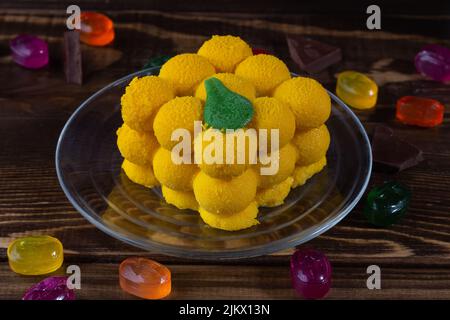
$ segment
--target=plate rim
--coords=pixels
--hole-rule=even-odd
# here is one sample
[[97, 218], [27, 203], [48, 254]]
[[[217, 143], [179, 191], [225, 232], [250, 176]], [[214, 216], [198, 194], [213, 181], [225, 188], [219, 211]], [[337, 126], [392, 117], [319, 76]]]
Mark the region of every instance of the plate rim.
[[[297, 233], [285, 238], [273, 241], [253, 247], [249, 249], [225, 249], [215, 252], [191, 249], [187, 250], [178, 248], [168, 245], [164, 245], [153, 242], [142, 243], [139, 241], [125, 236], [109, 227], [103, 222], [91, 215], [88, 211], [81, 207], [71, 194], [66, 185], [61, 171], [60, 160], [60, 155], [61, 145], [70, 125], [81, 111], [88, 106], [90, 102], [111, 88], [116, 86], [133, 77], [146, 75], [161, 67], [152, 67], [129, 74], [110, 83], [90, 96], [79, 105], [68, 119], [63, 127], [58, 137], [55, 155], [55, 164], [58, 181], [65, 195], [74, 208], [89, 222], [106, 234], [118, 240], [133, 246], [155, 253], [180, 258], [184, 258], [198, 260], [209, 260], [213, 259], [226, 260], [242, 259], [268, 255], [288, 249], [309, 241], [329, 230], [337, 224], [352, 211], [362, 197], [368, 185], [372, 173], [373, 161], [370, 141], [366, 131], [360, 120], [350, 108], [339, 98], [328, 90], [326, 90], [332, 99], [343, 108], [356, 124], [362, 136], [363, 140], [368, 146], [368, 163], [367, 172], [361, 188], [351, 202], [335, 216], [330, 220], [317, 226], [311, 227], [312, 231], [307, 236], [300, 239], [295, 239]], [[263, 247], [266, 252], [259, 252]], [[299, 75], [291, 73], [294, 77], [298, 77]]]

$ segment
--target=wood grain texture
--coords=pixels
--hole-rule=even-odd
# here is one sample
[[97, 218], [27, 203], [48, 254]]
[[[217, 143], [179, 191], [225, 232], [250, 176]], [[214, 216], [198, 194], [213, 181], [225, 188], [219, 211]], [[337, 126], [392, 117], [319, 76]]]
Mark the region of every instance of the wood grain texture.
[[[131, 298], [119, 290], [117, 279], [117, 264], [128, 255], [144, 255], [168, 264], [173, 272], [174, 292], [171, 298], [257, 298], [268, 299], [295, 298], [289, 284], [288, 261], [289, 250], [271, 256], [228, 262], [189, 261], [142, 251], [124, 244], [102, 233], [85, 220], [69, 203], [58, 184], [54, 164], [54, 155], [58, 135], [66, 120], [82, 101], [113, 80], [140, 69], [151, 55], [193, 51], [212, 34], [238, 34], [256, 47], [262, 47], [285, 60], [293, 71], [300, 71], [290, 62], [284, 38], [285, 33], [308, 35], [342, 48], [344, 58], [342, 62], [315, 76], [330, 90], [334, 91], [336, 74], [343, 70], [352, 69], [368, 73], [381, 85], [377, 109], [357, 113], [369, 133], [377, 123], [388, 123], [398, 136], [414, 143], [424, 151], [425, 161], [413, 168], [392, 176], [374, 171], [369, 187], [393, 177], [409, 186], [413, 193], [410, 210], [402, 223], [386, 229], [371, 228], [362, 216], [360, 204], [338, 225], [307, 244], [327, 253], [334, 266], [334, 286], [329, 298], [361, 299], [366, 298], [450, 298], [450, 123], [449, 118], [450, 86], [429, 81], [416, 74], [412, 61], [415, 54], [424, 44], [436, 42], [449, 46], [450, 12], [442, 12], [441, 16], [392, 14], [383, 19], [383, 30], [373, 32], [365, 30], [365, 14], [336, 16], [331, 14], [304, 11], [300, 14], [190, 12], [184, 9], [180, 12], [134, 9], [109, 6], [109, 11], [97, 3], [116, 22], [116, 40], [110, 49], [120, 53], [117, 61], [107, 68], [88, 75], [83, 86], [65, 84], [60, 51], [65, 19], [65, 7], [52, 1], [47, 1], [49, 9], [33, 9], [32, 2], [20, 1], [7, 6], [4, 2], [0, 7], [0, 277], [0, 299], [18, 299], [28, 286], [40, 279], [36, 277], [26, 278], [15, 275], [8, 268], [5, 248], [12, 238], [32, 234], [51, 234], [63, 240], [66, 253], [66, 264], [79, 264], [82, 269], [83, 288], [78, 296], [84, 299], [105, 298]], [[419, 129], [402, 125], [395, 121], [394, 112], [395, 101], [402, 95], [420, 95], [438, 99], [447, 105], [443, 126], [430, 129]], [[8, 49], [8, 41], [18, 34], [28, 32], [44, 37], [50, 42], [51, 64], [45, 69], [34, 71], [26, 70], [12, 63]], [[366, 269], [369, 264], [379, 264], [383, 270], [382, 290], [372, 291], [365, 289]]]

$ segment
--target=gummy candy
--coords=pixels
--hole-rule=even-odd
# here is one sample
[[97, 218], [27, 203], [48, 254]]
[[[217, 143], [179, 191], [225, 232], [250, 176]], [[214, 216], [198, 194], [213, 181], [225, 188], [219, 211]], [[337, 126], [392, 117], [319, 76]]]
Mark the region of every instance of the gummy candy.
[[111, 19], [104, 15], [100, 13], [92, 12], [82, 12], [80, 17], [81, 21], [81, 29], [80, 40], [84, 43], [94, 46], [104, 46], [110, 44], [114, 40], [115, 36], [114, 29], [114, 25]]
[[226, 88], [218, 78], [211, 78], [205, 81], [205, 86], [207, 94], [207, 98], [204, 108], [204, 118], [207, 125], [217, 129], [235, 129], [242, 128], [251, 121], [254, 111], [251, 102], [246, 98]]
[[374, 107], [377, 100], [378, 86], [372, 79], [361, 73], [354, 71], [346, 71], [339, 74], [337, 82], [336, 92], [339, 98], [352, 107], [358, 109], [368, 109]]
[[414, 125], [424, 127], [431, 127], [439, 125], [443, 122], [444, 110], [444, 106], [438, 101], [433, 99], [411, 96], [406, 96], [398, 99], [396, 106], [396, 118], [401, 122], [405, 124]]
[[8, 247], [7, 253], [10, 267], [14, 272], [25, 275], [38, 275], [50, 273], [60, 268], [63, 262], [63, 247], [60, 241], [52, 236], [32, 236], [20, 238], [13, 241]]
[[30, 35], [19, 35], [10, 41], [10, 48], [12, 53], [12, 57], [15, 62], [20, 65], [26, 68], [33, 69], [37, 69], [43, 67], [47, 65], [49, 60], [48, 47], [47, 42], [37, 37]]
[[152, 260], [138, 257], [126, 258], [120, 265], [119, 270], [119, 282], [122, 289], [130, 294], [147, 299], [158, 299], [163, 298], [170, 294], [171, 290], [171, 274], [168, 268]]
[[75, 300], [75, 294], [74, 290], [67, 287], [67, 282], [68, 278], [61, 276], [52, 276], [54, 277], [49, 277], [34, 285], [27, 290], [22, 299], [23, 300]]
[[373, 188], [369, 193], [366, 200], [365, 206], [363, 211], [369, 222], [377, 226], [385, 227], [393, 224], [400, 220], [405, 214], [410, 203], [411, 193], [406, 187], [399, 183], [394, 181], [390, 181], [380, 186]]
[[450, 81], [450, 49], [436, 44], [432, 44], [424, 47], [415, 57], [415, 66], [417, 71], [423, 75], [428, 77], [436, 81], [445, 82]]
[[161, 66], [171, 58], [174, 56], [172, 55], [162, 55], [151, 58], [144, 66], [143, 69], [151, 68], [155, 67], [159, 67]]
[[298, 294], [308, 299], [318, 299], [324, 297], [328, 292], [331, 286], [332, 267], [327, 257], [322, 253], [316, 250], [310, 249], [305, 249], [303, 250], [298, 250], [291, 256], [290, 265], [292, 283], [294, 288]]

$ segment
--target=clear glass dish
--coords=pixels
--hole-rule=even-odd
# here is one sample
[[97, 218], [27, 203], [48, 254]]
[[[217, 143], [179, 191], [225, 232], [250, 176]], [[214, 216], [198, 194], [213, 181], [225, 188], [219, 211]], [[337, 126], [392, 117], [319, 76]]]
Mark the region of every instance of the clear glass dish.
[[347, 215], [361, 198], [367, 186], [372, 166], [371, 148], [365, 130], [356, 116], [342, 101], [330, 93], [333, 107], [331, 116], [327, 123], [332, 139], [327, 156], [328, 164], [323, 171], [316, 175], [303, 186], [292, 190], [284, 204], [274, 208], [261, 208], [258, 217], [260, 224], [249, 229], [236, 232], [228, 232], [211, 228], [204, 224], [197, 213], [189, 210], [180, 210], [164, 202], [159, 189], [148, 189], [132, 183], [121, 171], [122, 159], [116, 145], [116, 131], [122, 122], [120, 111], [120, 99], [125, 87], [133, 77], [159, 73], [159, 68], [151, 68], [131, 74], [109, 85], [96, 93], [79, 106], [67, 122], [59, 138], [56, 153], [56, 168], [59, 181], [66, 195], [75, 208], [89, 221], [104, 232], [122, 241], [147, 250], [177, 257], [204, 259], [229, 259], [253, 257], [271, 253], [307, 242], [331, 228]]

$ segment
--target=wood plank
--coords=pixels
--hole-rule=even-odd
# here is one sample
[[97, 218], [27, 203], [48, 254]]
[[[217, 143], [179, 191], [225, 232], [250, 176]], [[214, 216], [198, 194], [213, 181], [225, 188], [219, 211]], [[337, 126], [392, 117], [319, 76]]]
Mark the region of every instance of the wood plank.
[[[203, 266], [186, 264], [180, 265], [168, 265], [172, 273], [172, 292], [168, 299], [223, 299], [227, 300], [244, 299], [300, 299], [291, 287], [287, 263], [281, 266], [229, 266], [225, 267], [214, 265]], [[326, 299], [351, 299], [355, 300], [370, 299], [450, 299], [450, 276], [446, 269], [435, 269], [432, 274], [423, 269], [412, 268], [408, 269], [390, 268], [382, 268], [381, 290], [369, 290], [366, 286], [366, 266], [356, 265], [350, 268], [346, 267], [334, 266], [333, 273], [334, 277], [333, 286]], [[118, 283], [118, 265], [108, 263], [81, 263], [81, 290], [77, 291], [77, 299], [136, 299], [121, 290]], [[3, 264], [0, 268], [0, 278], [4, 279], [2, 286], [2, 299], [19, 299], [28, 287], [39, 281], [43, 277], [22, 277], [14, 274]], [[62, 275], [63, 271], [56, 274]]]

